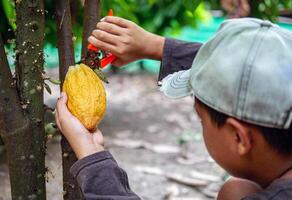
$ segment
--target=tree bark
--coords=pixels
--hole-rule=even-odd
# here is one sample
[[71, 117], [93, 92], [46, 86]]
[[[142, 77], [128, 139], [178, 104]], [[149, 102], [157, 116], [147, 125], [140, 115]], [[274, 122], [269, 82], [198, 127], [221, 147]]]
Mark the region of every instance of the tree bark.
[[27, 124], [27, 121], [22, 119], [26, 119], [25, 118], [21, 109], [20, 103], [17, 92], [16, 93], [15, 83], [12, 77], [4, 47], [4, 43], [0, 34], [0, 88], [1, 92], [0, 99], [0, 123], [1, 137], [3, 134], [3, 138], [9, 137], [10, 133], [14, 132], [16, 128], [14, 127], [19, 127], [19, 125], [22, 124], [20, 127], [22, 127], [22, 125]]
[[0, 88], [1, 92], [0, 103], [0, 120], [1, 134], [7, 149], [11, 187], [12, 199], [46, 199], [45, 180], [45, 139], [43, 119], [43, 82], [42, 78], [43, 54], [42, 50], [43, 46], [44, 30], [44, 17], [43, 2], [40, 0], [23, 0], [15, 2], [17, 17], [16, 21], [17, 25], [16, 38], [16, 89], [6, 58], [2, 41], [0, 46], [0, 60], [1, 64], [0, 73]]
[[[15, 87], [15, 83], [12, 77], [10, 69], [8, 64], [3, 42], [0, 35], [0, 88], [1, 92], [0, 99], [0, 134], [4, 142], [8, 159], [10, 178], [11, 187], [12, 199], [17, 199], [21, 197], [26, 197], [35, 193], [34, 188], [36, 181], [36, 177], [31, 175], [32, 160], [29, 160], [29, 156], [32, 152], [31, 135], [29, 131], [30, 130], [29, 123], [28, 119], [24, 115], [21, 108], [20, 103], [17, 92]], [[29, 141], [27, 143], [23, 141]], [[34, 185], [32, 188], [32, 183]]]
[[[70, 4], [70, 0], [64, 0], [60, 1], [56, 1], [56, 12], [57, 26], [58, 42], [59, 64], [59, 74], [61, 82], [61, 87], [62, 87], [66, 74], [68, 70], [69, 66], [74, 65], [75, 62], [74, 57], [73, 38], [71, 21]], [[82, 193], [81, 193], [77, 183], [69, 172], [70, 167], [77, 161], [77, 159], [73, 151], [63, 135], [61, 140], [62, 154], [63, 176], [63, 198], [66, 200], [76, 200], [83, 199]]]
[[84, 15], [83, 28], [82, 47], [81, 57], [83, 58], [86, 56], [87, 52], [88, 38], [91, 34], [96, 25], [100, 18], [101, 8], [101, 0], [85, 0], [84, 7]]

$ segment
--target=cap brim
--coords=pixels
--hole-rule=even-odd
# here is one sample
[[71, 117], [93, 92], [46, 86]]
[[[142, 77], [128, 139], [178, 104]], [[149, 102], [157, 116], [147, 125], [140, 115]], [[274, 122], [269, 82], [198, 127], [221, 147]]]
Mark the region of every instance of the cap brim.
[[172, 98], [180, 98], [188, 96], [192, 93], [192, 91], [190, 83], [190, 68], [189, 70], [185, 70], [177, 72], [174, 73], [169, 75], [162, 80], [162, 87], [161, 85], [160, 91], [164, 93], [167, 97]]

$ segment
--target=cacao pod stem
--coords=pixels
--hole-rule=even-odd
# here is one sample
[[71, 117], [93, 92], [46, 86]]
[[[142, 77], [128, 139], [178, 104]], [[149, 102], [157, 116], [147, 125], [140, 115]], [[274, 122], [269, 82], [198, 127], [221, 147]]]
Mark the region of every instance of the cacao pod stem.
[[94, 71], [99, 78], [103, 81], [108, 84], [109, 82], [106, 76], [101, 70], [96, 68], [95, 70], [94, 68]]

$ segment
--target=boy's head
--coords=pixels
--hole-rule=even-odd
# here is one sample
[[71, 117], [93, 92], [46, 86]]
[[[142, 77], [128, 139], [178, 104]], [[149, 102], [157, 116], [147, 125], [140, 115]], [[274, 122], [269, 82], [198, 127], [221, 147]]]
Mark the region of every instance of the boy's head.
[[196, 57], [190, 70], [178, 72], [167, 77], [163, 81], [161, 90], [168, 96], [174, 98], [184, 97], [193, 93], [196, 99], [195, 107], [199, 116], [202, 120], [205, 143], [210, 153], [218, 163], [234, 175], [252, 179], [253, 171], [248, 165], [254, 168], [270, 156], [275, 155], [280, 159], [291, 158], [292, 152], [292, 135], [291, 131], [292, 117], [292, 33], [269, 22], [256, 19], [246, 18], [225, 21], [215, 36], [202, 46]]
[[203, 135], [206, 146], [209, 152], [214, 159], [220, 165], [230, 173], [235, 176], [256, 181], [260, 178], [255, 175], [259, 175], [258, 170], [266, 170], [265, 166], [260, 166], [272, 162], [277, 162], [280, 166], [280, 162], [290, 160], [291, 165], [292, 147], [292, 126], [288, 129], [282, 129], [266, 127], [251, 124], [226, 115], [215, 110], [203, 103], [199, 100], [195, 98], [195, 109], [200, 119], [203, 130]]

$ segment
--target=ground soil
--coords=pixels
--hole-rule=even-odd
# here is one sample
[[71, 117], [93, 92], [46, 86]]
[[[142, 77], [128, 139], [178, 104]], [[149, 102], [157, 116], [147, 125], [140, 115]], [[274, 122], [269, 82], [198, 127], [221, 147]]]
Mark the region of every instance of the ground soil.
[[[131, 187], [139, 196], [146, 200], [176, 199], [185, 200], [190, 199], [199, 200], [213, 199], [221, 183], [221, 179], [225, 174], [221, 168], [216, 165], [208, 155], [202, 140], [201, 129], [199, 121], [193, 109], [193, 98], [189, 97], [179, 100], [172, 100], [163, 96], [159, 90], [156, 83], [157, 75], [149, 74], [146, 71], [133, 74], [126, 74], [120, 73], [116, 75], [109, 75], [110, 84], [106, 85], [107, 95], [107, 113], [100, 127], [105, 137], [106, 146], [118, 162], [121, 167], [127, 171]], [[58, 200], [62, 199], [62, 171], [59, 136], [56, 136], [47, 143], [47, 151], [46, 164], [49, 169], [47, 187], [47, 200]], [[201, 173], [218, 177], [220, 181], [208, 182], [208, 186], [200, 187], [191, 187], [169, 180], [162, 175], [157, 175], [154, 171], [158, 169], [169, 174], [179, 174], [189, 178], [194, 178], [194, 171]], [[0, 155], [0, 200], [10, 200], [10, 194], [8, 168], [6, 164], [6, 160], [4, 155]], [[57, 86], [51, 86], [53, 91], [52, 95], [45, 94], [46, 103], [53, 107], [59, 94]], [[47, 71], [49, 75], [57, 77], [57, 69]], [[162, 144], [165, 145], [162, 150], [154, 151], [155, 147]], [[148, 174], [141, 172], [146, 169], [152, 173]], [[185, 145], [180, 145], [180, 141], [184, 141]], [[172, 152], [178, 148], [179, 152]], [[141, 143], [149, 145], [136, 145]]]

